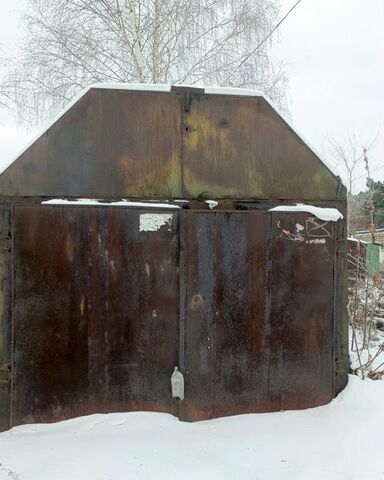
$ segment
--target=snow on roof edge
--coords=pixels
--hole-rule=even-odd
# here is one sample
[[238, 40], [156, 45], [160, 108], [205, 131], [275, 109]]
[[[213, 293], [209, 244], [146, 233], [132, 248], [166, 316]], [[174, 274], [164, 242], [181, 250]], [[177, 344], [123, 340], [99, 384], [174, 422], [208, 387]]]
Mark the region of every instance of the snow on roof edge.
[[[18, 153], [15, 157], [0, 168], [0, 176], [22, 155], [45, 133], [55, 124], [82, 98], [92, 89], [102, 89], [119, 90], [138, 91], [171, 92], [172, 84], [127, 83], [95, 83], [86, 87], [77, 95], [72, 100], [52, 121], [35, 135]], [[204, 94], [215, 95], [234, 95], [241, 96], [262, 97], [277, 113], [287, 125], [301, 140], [319, 159], [328, 169], [334, 176], [339, 178], [342, 184], [345, 185], [339, 174], [334, 169], [316, 150], [296, 128], [288, 121], [280, 110], [269, 97], [260, 91], [250, 89], [246, 89], [231, 87], [225, 87], [203, 86], [173, 85], [187, 87], [204, 89]]]
[[96, 83], [90, 85], [88, 89], [126, 90], [131, 91], [170, 92], [171, 90], [172, 84], [157, 84], [135, 83]]
[[356, 237], [347, 237], [348, 242], [349, 241], [354, 241], [352, 242], [367, 244], [367, 242], [363, 240], [355, 238]]
[[269, 209], [270, 212], [304, 212], [309, 213], [315, 216], [321, 220], [327, 222], [331, 221], [336, 222], [340, 219], [344, 218], [342, 213], [338, 209], [334, 208], [330, 208], [318, 207], [308, 204], [297, 203], [296, 205], [282, 205]]
[[203, 87], [206, 94], [219, 95], [226, 95], [241, 96], [264, 97], [264, 94], [260, 91], [251, 89], [247, 89], [231, 87]]
[[177, 210], [182, 208], [178, 205], [162, 202], [147, 202], [133, 201], [124, 199], [116, 201], [104, 201], [100, 199], [96, 199], [80, 198], [77, 200], [70, 200], [57, 198], [49, 200], [45, 201], [42, 201], [41, 204], [46, 205], [53, 205], [58, 206], [62, 205], [85, 206], [113, 206], [136, 207], [140, 207], [152, 209], [168, 209]]

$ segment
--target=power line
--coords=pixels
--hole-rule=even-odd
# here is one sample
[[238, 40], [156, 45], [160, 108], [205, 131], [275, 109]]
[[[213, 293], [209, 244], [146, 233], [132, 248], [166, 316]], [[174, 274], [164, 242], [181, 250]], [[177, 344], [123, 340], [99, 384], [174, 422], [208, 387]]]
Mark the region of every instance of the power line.
[[280, 26], [301, 2], [303, 0], [297, 0], [296, 2], [291, 8], [284, 16], [275, 26], [265, 38], [250, 52], [245, 57], [234, 70], [229, 77], [228, 76], [224, 83], [231, 79], [235, 72], [237, 72], [244, 63], [267, 41]]

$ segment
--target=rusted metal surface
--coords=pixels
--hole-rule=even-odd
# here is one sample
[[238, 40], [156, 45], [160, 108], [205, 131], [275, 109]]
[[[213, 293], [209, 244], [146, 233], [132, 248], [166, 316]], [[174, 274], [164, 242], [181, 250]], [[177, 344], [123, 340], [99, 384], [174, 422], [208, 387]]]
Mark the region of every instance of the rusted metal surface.
[[271, 302], [270, 325], [272, 340], [270, 344], [269, 373], [270, 377], [269, 390], [269, 401], [274, 410], [312, 407], [326, 403], [334, 397], [334, 295], [335, 237], [334, 222], [325, 222], [307, 214], [286, 215], [282, 214], [272, 214], [272, 242], [270, 292]]
[[0, 176], [0, 195], [33, 196], [45, 196], [118, 197], [133, 196], [176, 197], [180, 195], [181, 176], [180, 169], [181, 148], [180, 135], [181, 116], [180, 95], [172, 93], [166, 94], [162, 93], [91, 90]]
[[177, 405], [170, 397], [169, 378], [178, 360], [178, 235], [177, 213], [171, 214], [171, 220], [156, 231], [140, 231], [140, 212], [126, 209], [100, 208], [16, 207], [15, 212], [14, 241], [15, 269], [15, 359], [13, 413], [12, 424], [51, 421], [97, 412], [133, 410], [137, 409], [176, 412]]
[[182, 247], [184, 251], [184, 270], [181, 274], [183, 281], [181, 287], [185, 292], [184, 311], [180, 313], [184, 316], [185, 327], [184, 331], [185, 341], [182, 364], [185, 377], [185, 398], [180, 407], [180, 415], [182, 420], [200, 420], [212, 418], [214, 414], [214, 386], [215, 380], [213, 368], [215, 346], [213, 337], [215, 317], [215, 265], [216, 227], [215, 220], [216, 214], [204, 213], [192, 213], [183, 215], [182, 220], [183, 224], [182, 237]]
[[[93, 209], [92, 236], [96, 238], [91, 252], [91, 259], [100, 259], [98, 278], [91, 278], [91, 284], [102, 289], [98, 292], [93, 290], [94, 315], [91, 310], [92, 326], [96, 332], [100, 330], [99, 342], [92, 346], [92, 355], [97, 358], [98, 370], [94, 380], [105, 385], [104, 411], [139, 410], [150, 410], [177, 413], [177, 403], [171, 398], [170, 379], [174, 366], [178, 364], [179, 270], [178, 213], [172, 212], [159, 213], [155, 212], [119, 209]], [[96, 404], [99, 398], [96, 385], [91, 389]], [[165, 224], [152, 223], [160, 217]], [[106, 310], [104, 314], [101, 310], [103, 299]], [[100, 245], [97, 236], [103, 232]]]
[[[322, 222], [307, 215], [280, 215], [252, 212], [248, 215], [233, 212], [214, 214], [187, 214], [186, 261], [187, 276], [185, 373], [186, 377], [186, 397], [181, 409], [181, 418], [185, 420], [207, 419], [215, 417], [242, 413], [274, 411], [285, 409], [305, 408], [326, 403], [334, 397], [334, 373], [333, 328], [335, 239], [333, 222]], [[303, 232], [297, 236], [297, 225], [303, 225]]]
[[11, 311], [11, 282], [11, 267], [10, 263], [11, 255], [10, 228], [10, 213], [9, 208], [3, 204], [0, 207], [0, 431], [9, 428], [10, 424], [11, 406], [11, 378], [12, 344]]
[[[348, 332], [349, 326], [349, 320], [347, 310], [348, 285], [347, 276], [347, 220], [341, 222], [337, 222], [335, 226], [336, 248], [336, 257], [334, 270], [335, 286], [334, 313], [334, 333], [335, 365], [335, 394], [337, 395], [344, 389], [348, 382], [349, 360], [349, 336]], [[338, 207], [346, 220], [348, 215], [347, 206], [347, 197], [343, 194], [342, 204]]]
[[215, 327], [214, 331], [215, 341], [214, 387], [215, 403], [214, 415], [219, 416], [269, 410], [268, 378], [269, 358], [271, 345], [267, 344], [270, 335], [269, 324], [269, 263], [270, 215], [261, 213], [241, 214], [218, 214], [216, 216], [217, 241], [216, 246], [216, 270]]
[[45, 196], [98, 197], [196, 198], [200, 197], [304, 200], [315, 201], [341, 199], [345, 193], [341, 183], [263, 98], [225, 95], [209, 95], [193, 91], [154, 92], [92, 89], [45, 133], [0, 176], [0, 196]]
[[12, 424], [54, 421], [87, 413], [88, 318], [85, 301], [89, 287], [87, 280], [87, 211], [82, 209], [45, 209], [37, 207], [16, 207], [14, 215], [14, 267], [15, 271], [14, 300], [14, 389]]
[[[308, 214], [272, 214], [267, 211], [277, 204], [307, 201], [318, 206], [338, 208], [346, 217], [346, 189], [263, 98], [205, 94], [201, 88], [178, 87], [166, 92], [91, 89], [0, 176], [0, 283], [0, 429], [28, 421], [51, 421], [94, 412], [137, 410], [166, 411], [188, 421], [232, 414], [307, 407], [326, 403], [346, 385], [348, 364], [348, 324], [346, 314], [346, 222], [322, 225]], [[39, 205], [50, 197], [78, 198], [187, 200], [179, 211], [108, 207], [56, 207]], [[170, 378], [177, 365], [185, 379], [185, 400], [172, 400]], [[147, 215], [165, 215], [163, 223], [140, 222]], [[212, 212], [204, 199], [219, 199], [219, 203]]]
[[[262, 412], [316, 406], [331, 401], [347, 373], [337, 374], [338, 341], [341, 337], [335, 290], [338, 283], [336, 249], [339, 234], [333, 222], [323, 222], [307, 214], [250, 210], [242, 211], [164, 211], [113, 207], [19, 206], [14, 209], [13, 240], [14, 274], [14, 345], [12, 425], [28, 422], [52, 421], [97, 412], [148, 410], [168, 412], [190, 421], [251, 412]], [[175, 366], [179, 366], [185, 381], [185, 399], [178, 402], [172, 398], [170, 379]]]
[[194, 96], [189, 109], [184, 115], [185, 127], [183, 133], [183, 174], [185, 195], [195, 197], [205, 192], [216, 197], [241, 197], [315, 200], [328, 199], [336, 199], [339, 182], [311, 150], [299, 138], [263, 98], [234, 97], [222, 95], [213, 96], [201, 95]]

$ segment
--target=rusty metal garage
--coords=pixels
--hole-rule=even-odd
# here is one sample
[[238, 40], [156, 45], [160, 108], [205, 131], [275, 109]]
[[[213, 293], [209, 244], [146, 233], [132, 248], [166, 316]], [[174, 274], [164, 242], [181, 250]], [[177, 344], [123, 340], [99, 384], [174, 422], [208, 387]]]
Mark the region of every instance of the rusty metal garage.
[[[327, 403], [344, 388], [347, 380], [347, 327], [345, 309], [345, 222], [319, 218], [310, 208], [270, 209], [302, 203], [321, 209], [336, 209], [346, 216], [346, 190], [339, 180], [262, 96], [249, 92], [197, 88], [123, 85], [92, 86], [0, 175], [0, 427], [4, 429], [26, 422], [48, 422], [91, 413], [138, 410], [165, 411], [189, 421], [250, 412], [262, 412], [311, 407]], [[171, 375], [176, 365], [184, 378], [184, 399], [172, 398]]]

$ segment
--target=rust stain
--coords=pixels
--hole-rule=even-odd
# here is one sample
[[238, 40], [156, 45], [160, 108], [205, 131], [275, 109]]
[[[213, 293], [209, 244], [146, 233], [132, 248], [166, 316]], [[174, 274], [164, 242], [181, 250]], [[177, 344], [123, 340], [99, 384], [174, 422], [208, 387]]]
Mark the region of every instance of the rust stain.
[[225, 109], [222, 104], [216, 109], [220, 112], [216, 112], [205, 105], [193, 104], [188, 119], [190, 126], [184, 137], [184, 185], [187, 192], [193, 195], [198, 195], [204, 192], [220, 197], [228, 196], [233, 197], [250, 194], [260, 196], [267, 196], [264, 186], [266, 182], [265, 172], [261, 175], [261, 162], [255, 159], [260, 156], [260, 151], [254, 151], [252, 136], [248, 132], [247, 126], [248, 120], [247, 116], [241, 116], [236, 108], [231, 108], [231, 123], [221, 116], [221, 110]]
[[[29, 414], [33, 421], [45, 422], [105, 411], [157, 410], [177, 414], [177, 405], [169, 394], [169, 372], [178, 362], [178, 325], [179, 311], [177, 299], [179, 288], [177, 236], [179, 231], [178, 214], [174, 212], [174, 221], [169, 229], [163, 229], [138, 241], [137, 230], [141, 210], [114, 207], [92, 208], [37, 206], [17, 206], [16, 211], [15, 241], [16, 255], [17, 296], [27, 298], [27, 303], [16, 303], [15, 348], [18, 359], [14, 372], [17, 385], [15, 398], [13, 424], [21, 424]], [[73, 261], [69, 262], [66, 256], [68, 245], [67, 238], [61, 231], [70, 231], [73, 239], [74, 251]], [[167, 272], [166, 278], [159, 267], [164, 264]], [[42, 400], [38, 406], [33, 401], [37, 396]], [[35, 304], [32, 314], [29, 306], [34, 300]], [[24, 236], [25, 231], [32, 232], [29, 237]], [[30, 329], [31, 314], [34, 328]], [[44, 301], [35, 301], [36, 297]]]
[[83, 316], [85, 308], [85, 299], [84, 295], [81, 296], [80, 307], [80, 312], [81, 316]]
[[191, 303], [191, 309], [194, 310], [201, 309], [204, 303], [204, 302], [203, 298], [201, 294], [196, 294], [192, 296]]
[[134, 168], [136, 164], [135, 160], [131, 158], [126, 154], [124, 154], [118, 161], [118, 163], [119, 167], [124, 174], [128, 176]]
[[[158, 152], [159, 160], [149, 165], [145, 166], [141, 166], [141, 159], [133, 159], [125, 155], [119, 159], [119, 164], [122, 169], [122, 175], [124, 179], [125, 191], [132, 195], [145, 196], [150, 192], [154, 196], [168, 196], [173, 197], [181, 194], [181, 177], [180, 154], [179, 150], [175, 149], [169, 158], [160, 160], [165, 154], [160, 151]], [[161, 149], [160, 145], [156, 146]]]
[[68, 232], [66, 236], [65, 245], [65, 254], [69, 262], [72, 262], [74, 257], [74, 249], [73, 240], [70, 232]]
[[338, 195], [339, 181], [285, 123], [277, 113], [262, 99], [192, 94], [189, 112], [182, 112], [185, 99], [182, 93], [117, 92], [105, 90], [91, 91], [51, 128], [48, 135], [43, 135], [10, 167], [0, 177], [0, 192], [5, 195], [36, 196], [56, 196], [59, 190], [63, 195], [89, 197], [143, 196], [174, 197], [182, 195], [195, 196], [205, 191], [222, 198], [228, 195], [235, 197], [281, 198], [298, 200], [335, 199]]

